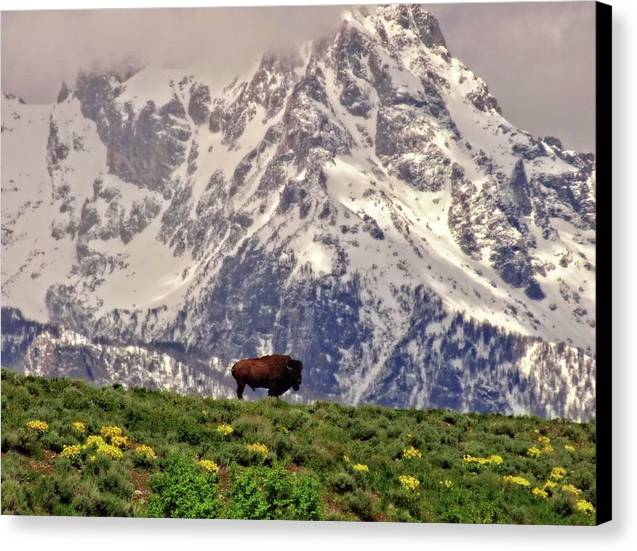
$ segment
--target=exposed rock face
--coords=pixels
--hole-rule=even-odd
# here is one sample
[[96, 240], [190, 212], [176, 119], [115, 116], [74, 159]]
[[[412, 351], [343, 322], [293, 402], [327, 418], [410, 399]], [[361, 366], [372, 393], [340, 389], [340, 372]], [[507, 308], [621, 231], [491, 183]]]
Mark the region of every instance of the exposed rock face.
[[210, 90], [208, 86], [200, 83], [192, 84], [190, 91], [190, 97], [188, 105], [188, 113], [194, 123], [200, 125], [208, 122], [210, 115], [210, 107], [211, 101]]
[[[186, 112], [181, 101], [175, 96], [162, 106], [158, 106], [150, 99], [139, 112], [135, 112], [131, 104], [127, 102], [120, 109], [115, 101], [122, 91], [122, 84], [115, 75], [83, 73], [79, 75], [76, 87], [76, 94], [80, 102], [82, 114], [95, 122], [98, 133], [107, 148], [107, 160], [110, 171], [124, 180], [162, 192], [169, 193], [172, 186], [171, 176], [175, 168], [185, 160], [187, 143], [191, 136], [191, 131], [185, 120]], [[191, 93], [197, 95], [199, 89], [194, 89]]]
[[390, 405], [524, 413], [580, 419], [594, 417], [595, 163], [593, 156], [564, 150], [556, 138], [537, 139], [507, 123], [486, 84], [450, 54], [437, 21], [420, 6], [398, 6], [350, 12], [335, 35], [292, 54], [265, 54], [255, 70], [220, 89], [196, 74], [147, 68], [122, 74], [82, 73], [54, 106], [28, 106], [6, 95], [3, 102], [3, 226], [3, 301], [13, 309], [3, 312], [3, 352], [25, 371], [49, 375], [72, 374], [102, 383], [141, 384], [220, 396], [233, 392], [228, 368], [237, 358], [284, 351], [306, 361], [301, 399], [326, 398], [354, 403], [371, 401]]
[[51, 325], [39, 323], [24, 319], [19, 310], [8, 307], [4, 307], [1, 312], [2, 334], [2, 363], [3, 367], [8, 367], [21, 368], [24, 356], [35, 339], [41, 334], [46, 332], [50, 335], [55, 336], [58, 334], [55, 327]]
[[50, 377], [73, 377], [86, 379], [100, 385], [108, 385], [121, 380], [125, 385], [225, 397], [231, 397], [218, 371], [218, 361], [212, 358], [209, 365], [195, 363], [191, 360], [190, 364], [183, 363], [170, 354], [155, 349], [132, 346], [118, 346], [95, 343], [78, 334], [64, 330], [55, 335], [45, 331], [39, 334], [32, 342], [23, 358], [22, 369], [29, 374]]
[[62, 85], [57, 97], [57, 103], [61, 103], [67, 99], [71, 91], [67, 84], [63, 81]]

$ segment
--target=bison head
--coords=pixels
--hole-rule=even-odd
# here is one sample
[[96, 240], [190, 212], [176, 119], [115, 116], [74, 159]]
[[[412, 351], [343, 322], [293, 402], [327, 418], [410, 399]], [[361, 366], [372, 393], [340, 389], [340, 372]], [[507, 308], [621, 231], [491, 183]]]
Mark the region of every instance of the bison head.
[[288, 362], [286, 367], [289, 379], [294, 390], [298, 391], [302, 382], [302, 374], [303, 362], [290, 358]]

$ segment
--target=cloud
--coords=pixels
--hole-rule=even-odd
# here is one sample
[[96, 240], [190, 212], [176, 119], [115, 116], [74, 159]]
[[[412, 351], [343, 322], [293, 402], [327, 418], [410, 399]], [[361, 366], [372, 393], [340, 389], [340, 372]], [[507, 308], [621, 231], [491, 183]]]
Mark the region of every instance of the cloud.
[[451, 52], [485, 80], [502, 107], [504, 116], [519, 127], [536, 135], [554, 135], [561, 139], [565, 146], [584, 151], [595, 151], [595, 2], [519, 2], [515, 3], [445, 4], [432, 4], [427, 7], [438, 18]]
[[47, 103], [54, 99], [62, 80], [73, 82], [79, 69], [101, 64], [108, 66], [132, 55], [145, 63], [173, 67], [188, 67], [202, 65], [211, 72], [226, 78], [244, 70], [266, 50], [281, 48], [318, 37], [338, 27], [343, 6], [326, 7], [145, 9], [90, 10], [22, 12], [4, 12], [2, 18], [2, 73], [3, 89], [16, 93], [31, 102]]
[[[37, 104], [54, 101], [63, 79], [73, 83], [78, 70], [99, 63], [109, 65], [131, 56], [148, 63], [172, 67], [200, 66], [224, 81], [248, 69], [263, 51], [282, 48], [327, 34], [338, 27], [343, 6], [208, 8], [6, 12], [2, 13], [2, 88]], [[524, 3], [432, 4], [427, 7], [438, 17], [451, 52], [485, 80], [511, 122], [538, 135], [555, 134], [570, 148], [594, 151], [594, 47], [594, 2]]]

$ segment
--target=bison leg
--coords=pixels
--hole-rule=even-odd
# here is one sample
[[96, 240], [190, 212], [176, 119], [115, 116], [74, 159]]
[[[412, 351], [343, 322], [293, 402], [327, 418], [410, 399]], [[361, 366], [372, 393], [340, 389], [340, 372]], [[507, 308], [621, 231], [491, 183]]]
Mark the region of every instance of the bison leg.
[[274, 384], [269, 387], [268, 391], [268, 395], [272, 397], [277, 397], [281, 394], [280, 390], [276, 384]]
[[243, 398], [243, 392], [246, 386], [244, 382], [237, 382], [237, 396], [239, 400], [242, 400]]

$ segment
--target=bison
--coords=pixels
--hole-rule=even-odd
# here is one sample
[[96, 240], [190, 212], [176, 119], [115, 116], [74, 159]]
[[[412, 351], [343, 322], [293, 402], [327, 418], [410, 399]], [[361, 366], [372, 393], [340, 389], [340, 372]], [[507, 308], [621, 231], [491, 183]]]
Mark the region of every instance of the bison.
[[243, 392], [247, 384], [252, 390], [258, 388], [267, 388], [269, 396], [279, 396], [284, 393], [291, 387], [297, 392], [302, 382], [302, 362], [291, 358], [289, 355], [271, 355], [258, 358], [240, 360], [233, 365], [231, 371], [233, 377], [237, 383], [237, 395], [239, 399], [243, 399]]

